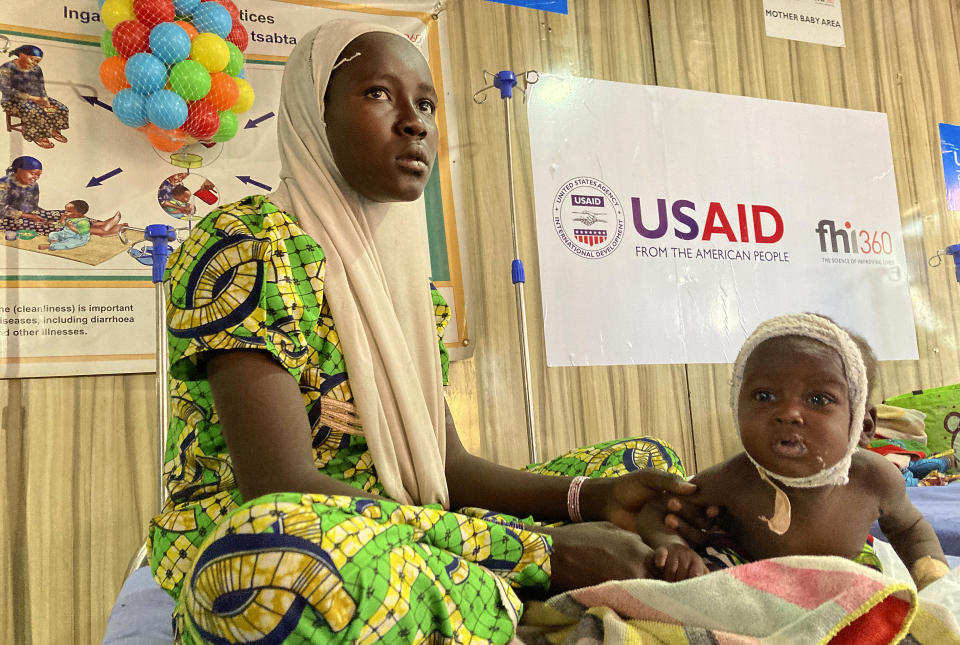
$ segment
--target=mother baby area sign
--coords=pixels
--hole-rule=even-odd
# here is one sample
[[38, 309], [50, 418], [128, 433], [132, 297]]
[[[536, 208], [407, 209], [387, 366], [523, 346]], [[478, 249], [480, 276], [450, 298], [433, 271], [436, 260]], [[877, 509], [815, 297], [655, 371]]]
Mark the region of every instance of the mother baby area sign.
[[528, 105], [547, 360], [549, 366], [732, 362], [745, 337], [762, 321], [777, 314], [802, 311], [823, 313], [866, 338], [881, 360], [918, 358], [886, 114], [572, 77], [543, 76]]

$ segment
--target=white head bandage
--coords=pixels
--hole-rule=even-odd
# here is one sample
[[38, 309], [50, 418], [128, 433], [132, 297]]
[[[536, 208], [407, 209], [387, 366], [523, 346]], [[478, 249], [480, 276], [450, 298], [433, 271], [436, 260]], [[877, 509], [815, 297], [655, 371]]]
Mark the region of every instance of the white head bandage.
[[[759, 345], [767, 340], [778, 337], [797, 336], [816, 340], [837, 351], [841, 359], [849, 393], [850, 417], [849, 439], [846, 452], [843, 458], [835, 464], [825, 466], [819, 472], [803, 477], [790, 477], [773, 472], [760, 465], [752, 455], [747, 454], [763, 479], [769, 482], [778, 492], [778, 515], [784, 512], [780, 507], [786, 496], [770, 479], [774, 479], [789, 487], [811, 488], [832, 485], [845, 485], [848, 481], [848, 475], [853, 453], [857, 448], [862, 430], [867, 396], [867, 378], [865, 366], [859, 349], [848, 333], [828, 319], [818, 315], [805, 313], [779, 316], [761, 323], [745, 342], [739, 353], [734, 366], [731, 384], [731, 405], [737, 429], [741, 432], [738, 413], [740, 391], [742, 387], [745, 368], [750, 357]], [[775, 532], [782, 533], [789, 527], [789, 500], [785, 509], [786, 517], [781, 517], [776, 523], [782, 531], [772, 525], [777, 518], [768, 521]]]

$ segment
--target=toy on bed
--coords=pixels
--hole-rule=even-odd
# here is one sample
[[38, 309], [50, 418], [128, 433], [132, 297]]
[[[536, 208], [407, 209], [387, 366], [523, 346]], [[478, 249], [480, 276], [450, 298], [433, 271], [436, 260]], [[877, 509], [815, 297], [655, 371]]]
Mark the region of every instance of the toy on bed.
[[[959, 479], [960, 475], [957, 471], [956, 450], [952, 448], [938, 450], [929, 446], [926, 425], [927, 414], [920, 410], [905, 408], [881, 403], [877, 408], [877, 421], [874, 439], [869, 443], [868, 449], [884, 456], [900, 468], [908, 487], [921, 486], [940, 486]], [[945, 445], [939, 438], [933, 444], [941, 448]]]

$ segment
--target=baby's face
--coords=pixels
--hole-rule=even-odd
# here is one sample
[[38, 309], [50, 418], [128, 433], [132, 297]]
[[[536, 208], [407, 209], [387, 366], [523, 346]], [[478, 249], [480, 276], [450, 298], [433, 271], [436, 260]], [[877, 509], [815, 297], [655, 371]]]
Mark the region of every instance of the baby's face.
[[838, 463], [847, 453], [851, 419], [848, 386], [839, 354], [827, 345], [811, 339], [799, 337], [779, 337], [762, 342], [748, 359], [738, 403], [739, 421], [744, 448], [758, 463], [774, 473], [789, 477], [807, 477]]

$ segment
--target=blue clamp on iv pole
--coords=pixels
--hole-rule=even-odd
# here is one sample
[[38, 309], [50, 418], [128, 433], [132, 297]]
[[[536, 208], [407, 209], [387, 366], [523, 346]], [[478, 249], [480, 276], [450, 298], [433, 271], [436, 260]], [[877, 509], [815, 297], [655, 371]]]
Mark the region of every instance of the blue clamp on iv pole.
[[[525, 277], [523, 263], [520, 259], [512, 151], [512, 139], [510, 109], [507, 100], [513, 98], [513, 91], [518, 82], [516, 74], [508, 70], [503, 70], [494, 75], [484, 70], [484, 80], [492, 76], [492, 83], [474, 94], [474, 103], [481, 104], [486, 101], [485, 92], [492, 88], [498, 89], [504, 104], [508, 181], [509, 187], [511, 221], [512, 225], [514, 259], [511, 264], [511, 279], [515, 285], [525, 402], [528, 447], [530, 464], [539, 462], [535, 426], [528, 340], [524, 291]], [[527, 71], [522, 76], [525, 85], [520, 91], [525, 95], [525, 87], [536, 82], [539, 75], [533, 71]]]
[[942, 253], [951, 256], [954, 262], [955, 268], [955, 277], [957, 282], [960, 283], [960, 243], [948, 246], [944, 249], [938, 250], [936, 255], [928, 259], [928, 265], [932, 267], [939, 266], [942, 261]]
[[517, 84], [516, 75], [511, 71], [507, 70], [503, 70], [494, 75], [493, 82], [493, 87], [499, 89], [501, 99], [505, 99], [512, 98], [512, 90]]
[[[168, 258], [172, 250], [170, 243], [177, 239], [177, 232], [172, 226], [161, 224], [150, 224], [144, 230], [144, 239], [151, 245], [144, 251], [152, 257], [152, 281], [155, 285], [156, 303], [156, 337], [157, 341], [156, 364], [157, 425], [158, 433], [158, 457], [161, 473], [165, 459], [168, 419], [167, 357], [168, 352], [165, 319], [165, 311], [164, 274]], [[161, 484], [158, 491], [159, 505], [162, 510], [166, 500], [166, 488]]]
[[960, 244], [956, 244], [945, 247], [945, 253], [951, 256], [955, 264], [955, 276], [958, 283], [960, 283]]

